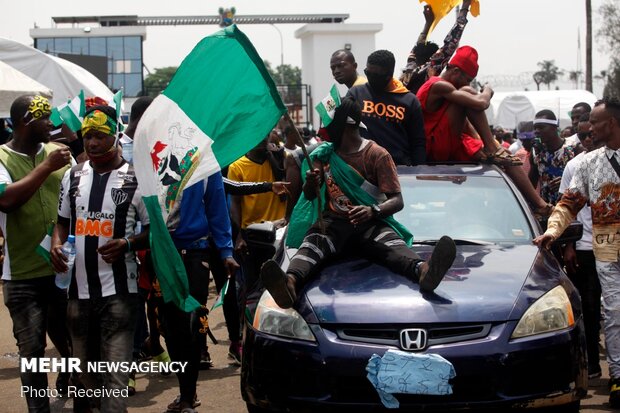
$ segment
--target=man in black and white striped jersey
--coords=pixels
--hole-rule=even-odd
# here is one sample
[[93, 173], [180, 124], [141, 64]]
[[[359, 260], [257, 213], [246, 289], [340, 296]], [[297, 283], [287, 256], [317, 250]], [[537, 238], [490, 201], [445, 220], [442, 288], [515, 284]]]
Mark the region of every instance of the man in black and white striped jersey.
[[[85, 152], [89, 160], [79, 164], [65, 173], [61, 185], [58, 220], [52, 239], [52, 262], [57, 272], [66, 271], [66, 261], [61, 248], [68, 235], [73, 234], [76, 240], [76, 259], [68, 292], [69, 298], [67, 321], [73, 344], [73, 356], [79, 358], [83, 367], [89, 361], [132, 362], [132, 345], [137, 315], [137, 265], [133, 251], [148, 247], [148, 216], [140, 195], [133, 167], [122, 158], [117, 148], [117, 117], [114, 109], [107, 106], [95, 106], [86, 113], [82, 126]], [[88, 388], [126, 389], [128, 380], [127, 372], [110, 372], [97, 375], [83, 370], [73, 380]], [[90, 401], [103, 412], [126, 412], [126, 400], [121, 396]], [[134, 232], [137, 220], [142, 222], [143, 231], [137, 236]], [[100, 356], [100, 360], [91, 360], [94, 351], [95, 357]], [[74, 400], [78, 405], [85, 400]]]

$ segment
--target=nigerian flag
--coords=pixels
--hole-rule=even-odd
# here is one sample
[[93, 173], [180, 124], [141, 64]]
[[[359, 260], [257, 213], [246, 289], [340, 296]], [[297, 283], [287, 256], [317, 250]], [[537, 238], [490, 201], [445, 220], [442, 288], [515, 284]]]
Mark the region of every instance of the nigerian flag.
[[225, 297], [229, 288], [230, 278], [228, 278], [222, 288], [210, 310], [211, 311], [221, 306], [223, 306]]
[[329, 95], [325, 97], [322, 101], [317, 104], [315, 108], [319, 114], [323, 126], [328, 126], [333, 119], [335, 112], [336, 108], [340, 106], [341, 102], [340, 96], [337, 88], [335, 84], [331, 87]]
[[57, 127], [64, 123], [74, 132], [78, 131], [81, 127], [81, 126], [85, 112], [85, 105], [84, 92], [82, 89], [79, 94], [79, 95], [70, 100], [66, 103], [52, 109], [50, 119], [54, 125]]
[[35, 252], [43, 258], [47, 263], [51, 265], [51, 238], [53, 231], [55, 225], [52, 224], [48, 226], [47, 233], [39, 245], [36, 247]]
[[[134, 166], [150, 221], [150, 240], [153, 260], [165, 302], [173, 301], [181, 310], [190, 311], [202, 305], [189, 295], [187, 276], [182, 261], [168, 232], [167, 219], [180, 207], [176, 203], [184, 191], [195, 185], [203, 185], [206, 178], [242, 156], [267, 136], [286, 109], [260, 57], [249, 40], [234, 24], [201, 40], [184, 60], [164, 92], [153, 101], [140, 120], [134, 139]], [[170, 173], [170, 165], [175, 165], [175, 173]]]

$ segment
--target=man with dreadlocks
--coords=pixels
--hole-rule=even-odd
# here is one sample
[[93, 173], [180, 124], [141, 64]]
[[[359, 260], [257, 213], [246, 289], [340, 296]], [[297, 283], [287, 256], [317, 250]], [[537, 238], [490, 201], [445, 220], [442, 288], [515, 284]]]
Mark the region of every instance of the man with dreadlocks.
[[[261, 279], [280, 308], [291, 308], [295, 302], [297, 293], [302, 284], [307, 282], [316, 267], [351, 243], [355, 243], [361, 253], [394, 271], [418, 282], [422, 291], [434, 291], [453, 262], [456, 254], [456, 247], [451, 238], [445, 236], [440, 239], [429, 261], [425, 262], [410, 248], [412, 236], [407, 229], [396, 221], [392, 215], [403, 208], [403, 201], [395, 165], [388, 151], [371, 140], [362, 138], [359, 133], [359, 126], [362, 114], [360, 106], [353, 98], [347, 97], [336, 110], [333, 121], [326, 127], [333, 142], [323, 144], [312, 152], [313, 169], [306, 172], [306, 180], [303, 190], [303, 197], [296, 207], [291, 220], [287, 243], [300, 249], [291, 260], [286, 275], [274, 260], [266, 261], [261, 270]], [[311, 201], [316, 198], [317, 193], [324, 198], [322, 216], [325, 228], [324, 234], [319, 224], [303, 220], [307, 211], [314, 211]]]

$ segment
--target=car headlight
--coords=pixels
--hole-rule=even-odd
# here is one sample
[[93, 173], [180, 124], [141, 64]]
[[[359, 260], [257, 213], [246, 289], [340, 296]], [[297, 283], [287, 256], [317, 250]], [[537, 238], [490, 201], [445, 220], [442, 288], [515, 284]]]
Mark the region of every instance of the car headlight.
[[524, 314], [517, 325], [511, 337], [512, 338], [518, 338], [555, 331], [572, 327], [575, 323], [574, 315], [570, 301], [563, 287], [557, 286], [538, 299]]
[[310, 341], [316, 341], [316, 340], [308, 325], [300, 314], [293, 309], [283, 309], [278, 306], [268, 291], [265, 291], [259, 300], [253, 322], [253, 327], [257, 330], [266, 333], [281, 336]]

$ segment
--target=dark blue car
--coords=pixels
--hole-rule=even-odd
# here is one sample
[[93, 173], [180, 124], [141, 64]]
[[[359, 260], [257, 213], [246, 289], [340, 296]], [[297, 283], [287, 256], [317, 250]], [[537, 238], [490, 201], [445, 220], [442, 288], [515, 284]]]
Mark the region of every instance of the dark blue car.
[[[373, 353], [381, 356], [389, 349], [440, 355], [453, 364], [457, 376], [450, 380], [453, 394], [440, 396], [405, 394], [396, 394], [402, 411], [442, 411], [489, 408], [499, 410], [558, 406], [560, 412], [576, 412], [587, 391], [587, 367], [584, 332], [579, 295], [552, 254], [533, 245], [531, 240], [542, 231], [521, 196], [501, 170], [491, 166], [469, 165], [433, 165], [398, 169], [405, 207], [396, 217], [414, 233], [414, 250], [427, 259], [435, 242], [445, 233], [454, 238], [458, 248], [456, 261], [434, 293], [421, 293], [417, 284], [350, 251], [320, 270], [302, 292], [294, 309], [280, 310], [267, 292], [249, 303], [242, 362], [241, 391], [249, 412], [280, 411], [363, 411], [383, 408], [378, 393], [367, 378], [366, 366]], [[276, 242], [276, 256], [285, 268], [294, 253]], [[580, 235], [579, 228], [564, 233], [563, 242], [578, 239]]]

